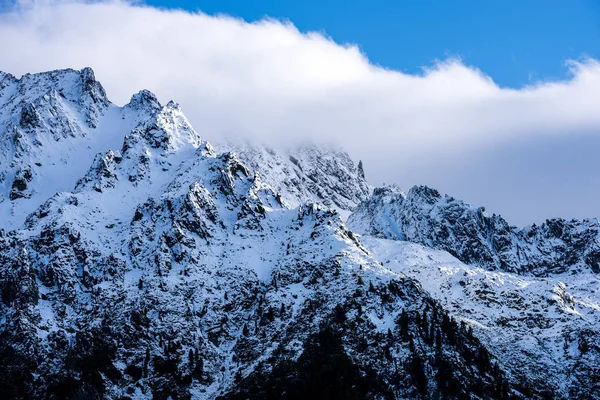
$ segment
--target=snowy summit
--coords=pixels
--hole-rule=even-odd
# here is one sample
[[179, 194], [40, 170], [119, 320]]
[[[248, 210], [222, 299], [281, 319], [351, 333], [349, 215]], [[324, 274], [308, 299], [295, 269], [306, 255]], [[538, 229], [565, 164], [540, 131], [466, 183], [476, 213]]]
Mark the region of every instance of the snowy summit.
[[405, 192], [395, 187], [372, 188], [365, 179], [365, 167], [339, 148], [314, 144], [285, 148], [231, 140], [210, 144], [194, 129], [176, 102], [161, 104], [153, 93], [142, 89], [123, 108], [112, 104], [90, 68], [23, 75], [21, 79], [0, 72], [0, 298], [0, 389], [6, 398], [191, 399], [272, 399], [567, 398], [600, 398], [600, 279], [600, 227], [597, 220], [549, 220], [542, 224], [517, 229], [499, 217], [422, 185]]

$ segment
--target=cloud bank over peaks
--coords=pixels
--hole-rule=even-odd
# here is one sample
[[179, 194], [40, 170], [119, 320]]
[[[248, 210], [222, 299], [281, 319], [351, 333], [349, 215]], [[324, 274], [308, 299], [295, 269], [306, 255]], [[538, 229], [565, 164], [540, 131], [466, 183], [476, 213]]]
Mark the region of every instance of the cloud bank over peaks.
[[[286, 143], [305, 139], [341, 143], [354, 157], [364, 159], [368, 177], [373, 183], [396, 182], [403, 187], [417, 183], [435, 184], [442, 190], [475, 202], [481, 202], [521, 223], [555, 215], [571, 216], [565, 206], [589, 216], [599, 215], [595, 208], [566, 199], [548, 211], [530, 211], [546, 196], [562, 192], [560, 180], [539, 188], [540, 177], [503, 166], [524, 149], [514, 144], [525, 143], [531, 158], [551, 169], [550, 153], [544, 153], [547, 143], [560, 142], [561, 149], [580, 146], [583, 140], [595, 140], [600, 128], [600, 63], [592, 58], [569, 62], [570, 77], [564, 81], [542, 82], [518, 89], [500, 87], [483, 72], [456, 59], [438, 62], [415, 76], [373, 65], [356, 45], [336, 43], [322, 33], [300, 31], [290, 22], [267, 19], [252, 23], [230, 17], [152, 8], [141, 4], [116, 1], [81, 2], [73, 1], [20, 1], [0, 14], [0, 69], [17, 75], [53, 69], [92, 67], [113, 102], [123, 104], [142, 87], [155, 92], [163, 103], [174, 98], [200, 133], [209, 141], [231, 136]], [[498, 179], [498, 187], [481, 192], [479, 183], [486, 179]], [[512, 201], [521, 200], [523, 209], [500, 206]], [[572, 170], [580, 177], [592, 172]]]

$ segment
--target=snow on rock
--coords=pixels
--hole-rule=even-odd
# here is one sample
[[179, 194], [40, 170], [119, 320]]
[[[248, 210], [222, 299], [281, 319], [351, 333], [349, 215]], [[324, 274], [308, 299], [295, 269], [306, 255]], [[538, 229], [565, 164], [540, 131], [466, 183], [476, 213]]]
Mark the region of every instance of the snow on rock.
[[355, 208], [357, 204], [368, 197], [371, 190], [365, 179], [363, 167], [361, 161], [357, 167], [348, 154], [340, 148], [330, 145], [305, 144], [286, 148], [280, 148], [237, 141], [225, 141], [216, 145], [217, 151], [222, 152], [227, 151], [234, 152], [251, 170], [255, 171], [279, 193], [288, 204], [296, 206], [306, 201], [314, 201], [336, 209], [346, 215]]
[[463, 262], [488, 269], [544, 276], [551, 274], [592, 272], [600, 273], [600, 225], [597, 219], [574, 220], [550, 219], [540, 225], [518, 228], [511, 226], [499, 215], [488, 216], [483, 207], [475, 207], [449, 196], [443, 196], [434, 189], [423, 186], [415, 186], [406, 194], [394, 187], [376, 188], [370, 198], [361, 203], [348, 219], [348, 226], [357, 233], [390, 239], [405, 240], [448, 251]]
[[[151, 93], [142, 90], [123, 108], [110, 104], [90, 71], [59, 71], [16, 78], [1, 74], [2, 135], [16, 135], [0, 165], [4, 178], [0, 248], [0, 390], [6, 398], [58, 398], [155, 399], [278, 398], [285, 392], [309, 399], [322, 392], [321, 378], [334, 383], [339, 398], [419, 398], [438, 395], [455, 398], [498, 398], [535, 396], [541, 392], [507, 373], [498, 360], [414, 280], [382, 265], [346, 227], [339, 213], [310, 199], [348, 210], [369, 193], [362, 168], [355, 167], [345, 153], [308, 147], [279, 157], [260, 147], [253, 153], [216, 151], [196, 133], [175, 102], [162, 106]], [[15, 178], [19, 197], [8, 197]], [[570, 301], [567, 292], [559, 288], [558, 296]]]
[[595, 397], [600, 391], [598, 377], [600, 358], [600, 343], [597, 333], [597, 327], [600, 322], [600, 281], [597, 276], [589, 272], [572, 275], [564, 274], [547, 277], [524, 276], [511, 273], [491, 271], [466, 265], [444, 251], [436, 251], [413, 243], [367, 237], [361, 237], [361, 241], [375, 257], [391, 270], [419, 281], [428, 292], [461, 320], [466, 322], [499, 359], [505, 369], [555, 398], [582, 398]]
[[597, 220], [569, 221], [554, 219], [537, 226], [514, 228], [498, 215], [487, 216], [482, 207], [475, 207], [424, 186], [415, 186], [406, 194], [395, 187], [375, 188], [371, 198], [361, 203], [347, 221], [351, 229], [362, 234], [360, 240], [376, 259], [392, 270], [419, 281], [427, 291], [454, 315], [472, 327], [476, 334], [501, 361], [502, 365], [516, 378], [538, 388], [551, 398], [575, 398], [596, 397], [600, 390], [596, 379], [600, 358], [597, 326], [600, 321], [600, 282], [598, 278], [599, 225]]
[[137, 125], [154, 114], [160, 106], [153, 95], [146, 91], [133, 97], [131, 103], [124, 107], [118, 107], [109, 102], [101, 85], [89, 67], [80, 71], [64, 70], [24, 75], [19, 80], [4, 72], [0, 76], [0, 228], [17, 228], [24, 222], [25, 218], [48, 198], [58, 192], [72, 190], [97, 153], [119, 148], [123, 141], [123, 137]]

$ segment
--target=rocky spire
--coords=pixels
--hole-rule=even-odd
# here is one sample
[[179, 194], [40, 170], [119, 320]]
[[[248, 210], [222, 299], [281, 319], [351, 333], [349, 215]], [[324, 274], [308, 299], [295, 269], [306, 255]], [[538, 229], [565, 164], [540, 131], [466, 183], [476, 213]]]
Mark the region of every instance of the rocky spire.
[[360, 178], [365, 179], [365, 175], [363, 167], [363, 163], [362, 160], [359, 160], [358, 165], [358, 174]]

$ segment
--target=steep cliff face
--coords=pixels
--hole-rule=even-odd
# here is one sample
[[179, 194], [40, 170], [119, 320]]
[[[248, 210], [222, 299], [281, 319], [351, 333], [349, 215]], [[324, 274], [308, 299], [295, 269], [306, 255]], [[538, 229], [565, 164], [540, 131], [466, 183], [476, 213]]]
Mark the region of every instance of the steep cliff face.
[[354, 209], [356, 205], [368, 197], [371, 190], [366, 180], [362, 162], [356, 166], [347, 153], [340, 148], [333, 146], [306, 144], [289, 148], [275, 147], [232, 141], [216, 144], [216, 150], [234, 152], [248, 167], [255, 171], [276, 190], [289, 205], [296, 206], [306, 201], [314, 201], [336, 209], [343, 213]]
[[[97, 145], [98, 154], [90, 158], [82, 176], [56, 185], [37, 178], [47, 171], [44, 163], [31, 173], [31, 196], [6, 200], [14, 210], [23, 205], [23, 222], [15, 218], [0, 231], [0, 389], [6, 398], [159, 398], [369, 398], [472, 397], [487, 398], [528, 397], [541, 392], [508, 373], [465, 324], [460, 324], [417, 282], [383, 266], [345, 226], [339, 213], [312, 202], [303, 202], [293, 209], [272, 186], [286, 185], [244, 163], [232, 152], [216, 152], [191, 126], [176, 103], [161, 106], [152, 94], [142, 90], [123, 109], [110, 105], [88, 71], [56, 71], [39, 77], [52, 90], [70, 88], [61, 116], [81, 116], [64, 123], [82, 131], [59, 136], [60, 148], [83, 149], [87, 139], [103, 131], [103, 125], [127, 129], [117, 146]], [[369, 191], [360, 172], [342, 153], [338, 161], [330, 155], [303, 150], [307, 160], [301, 170], [319, 185], [332, 185], [323, 196], [344, 210]], [[55, 158], [54, 147], [42, 145], [19, 159]], [[313, 185], [290, 188], [290, 200], [315, 195]], [[55, 134], [59, 131], [39, 128], [30, 132], [28, 138]], [[57, 171], [71, 170], [75, 164], [68, 158]], [[23, 82], [3, 75], [8, 87]], [[46, 184], [51, 196], [39, 202]], [[340, 187], [344, 183], [358, 182], [354, 188]], [[1, 165], [2, 171], [11, 171], [10, 162]], [[88, 153], [67, 153], [85, 158]], [[85, 106], [74, 105], [83, 97]], [[24, 88], [27, 94], [38, 89]]]
[[443, 196], [434, 189], [423, 186], [415, 186], [406, 194], [393, 187], [378, 188], [374, 190], [373, 196], [359, 205], [356, 211], [348, 219], [348, 225], [354, 232], [390, 239], [405, 240], [448, 251], [463, 262], [488, 269], [542, 276], [564, 273], [600, 272], [600, 226], [597, 219], [575, 220], [551, 219], [540, 225], [518, 228], [511, 226], [499, 215], [487, 216], [483, 207], [475, 207], [449, 196]]

